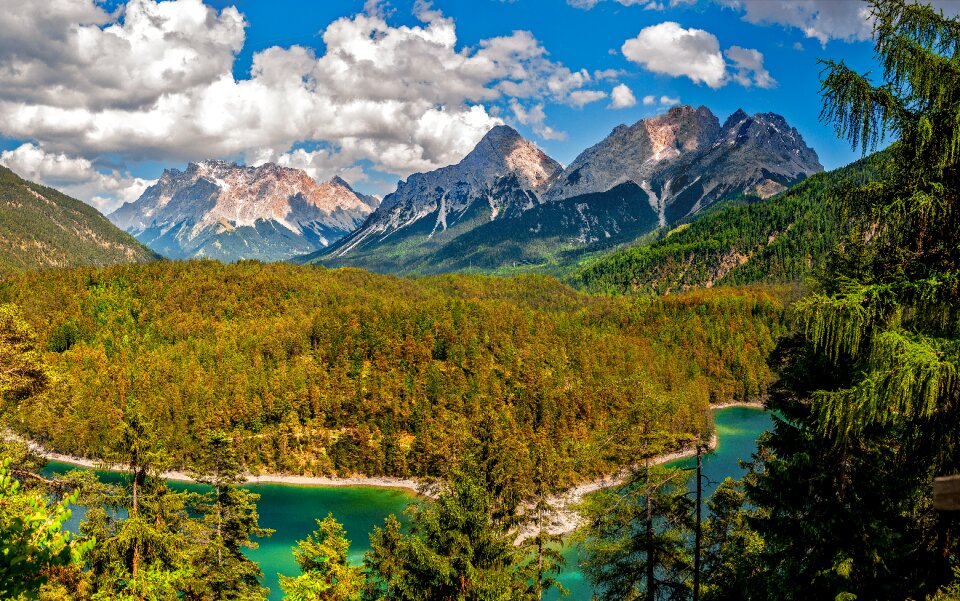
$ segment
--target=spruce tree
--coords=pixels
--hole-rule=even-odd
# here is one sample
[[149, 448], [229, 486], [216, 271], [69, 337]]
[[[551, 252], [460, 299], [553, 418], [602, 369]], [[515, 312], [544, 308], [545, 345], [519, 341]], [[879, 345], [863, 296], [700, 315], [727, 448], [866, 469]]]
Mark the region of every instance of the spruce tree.
[[224, 431], [212, 430], [205, 435], [201, 454], [193, 468], [195, 480], [211, 487], [210, 492], [196, 495], [191, 500], [192, 508], [202, 516], [202, 526], [191, 561], [195, 567], [197, 589], [212, 599], [264, 599], [266, 591], [260, 584], [262, 573], [259, 566], [242, 552], [244, 548], [256, 549], [258, 545], [252, 538], [268, 536], [274, 531], [260, 527], [256, 503], [260, 496], [238, 486], [245, 481], [243, 467], [237, 455], [233, 439]]
[[300, 541], [294, 551], [294, 556], [302, 574], [296, 577], [280, 576], [280, 585], [285, 594], [285, 599], [292, 601], [360, 601], [364, 583], [361, 569], [357, 566], [350, 565], [348, 557], [350, 542], [343, 527], [330, 513], [324, 520], [317, 520], [317, 529], [305, 539]]
[[681, 601], [690, 597], [693, 572], [692, 543], [694, 539], [694, 503], [688, 493], [689, 470], [657, 464], [657, 457], [683, 447], [697, 439], [699, 435], [677, 435], [670, 426], [676, 400], [665, 395], [654, 399], [647, 397], [642, 382], [629, 417], [611, 437], [611, 447], [617, 456], [636, 458], [622, 484], [600, 491], [589, 498], [582, 510], [588, 520], [581, 549], [581, 566], [601, 601], [639, 600], [652, 601]]

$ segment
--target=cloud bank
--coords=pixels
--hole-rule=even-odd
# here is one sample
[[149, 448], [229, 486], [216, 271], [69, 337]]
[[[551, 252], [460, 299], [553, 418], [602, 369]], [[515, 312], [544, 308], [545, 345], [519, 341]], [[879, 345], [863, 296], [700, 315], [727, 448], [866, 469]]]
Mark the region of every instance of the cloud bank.
[[[719, 40], [711, 33], [704, 30], [692, 28], [686, 29], [675, 22], [664, 22], [642, 29], [636, 38], [629, 39], [621, 47], [622, 54], [629, 60], [652, 72], [677, 77], [686, 77], [695, 83], [704, 84], [713, 89], [717, 89], [728, 84], [731, 80], [746, 87], [754, 86], [762, 88], [772, 88], [776, 83], [763, 66], [764, 57], [758, 50], [733, 46], [721, 53]], [[725, 59], [731, 60], [732, 75]]]
[[[533, 125], [536, 132], [548, 139], [563, 136], [546, 124], [545, 104], [579, 107], [607, 98], [607, 92], [591, 88], [601, 79], [551, 60], [546, 49], [529, 31], [481, 40], [476, 48], [459, 48], [454, 21], [423, 2], [416, 7], [417, 26], [393, 26], [375, 1], [365, 13], [338, 19], [323, 30], [324, 54], [302, 46], [268, 48], [254, 54], [249, 77], [234, 78], [233, 64], [245, 41], [245, 17], [233, 6], [218, 11], [199, 0], [131, 0], [110, 15], [94, 0], [50, 0], [0, 12], [0, 136], [31, 142], [0, 157], [10, 167], [51, 184], [62, 166], [73, 165], [71, 188], [84, 200], [95, 201], [89, 192], [100, 186], [113, 198], [96, 201], [107, 211], [142, 188], [142, 181], [101, 166], [118, 160], [180, 162], [212, 157], [239, 157], [251, 164], [273, 161], [303, 167], [320, 180], [337, 173], [363, 179], [358, 162], [399, 177], [458, 161], [505, 113]], [[103, 176], [122, 182], [106, 186]]]

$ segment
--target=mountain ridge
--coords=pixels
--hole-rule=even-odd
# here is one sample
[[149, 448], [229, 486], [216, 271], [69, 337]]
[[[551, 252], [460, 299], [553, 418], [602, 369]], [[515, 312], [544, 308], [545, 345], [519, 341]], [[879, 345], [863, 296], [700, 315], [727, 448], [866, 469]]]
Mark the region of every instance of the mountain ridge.
[[[720, 200], [738, 196], [768, 197], [823, 169], [816, 155], [784, 118], [773, 113], [746, 114], [741, 108], [721, 123], [707, 107], [676, 106], [661, 115], [618, 126], [604, 139], [584, 151], [565, 169], [506, 125], [492, 129], [460, 163], [423, 174], [411, 174], [358, 229], [333, 246], [293, 260], [299, 263], [319, 262], [329, 266], [356, 266], [384, 272], [427, 273], [481, 266], [491, 270], [518, 263], [536, 265], [551, 261], [555, 254], [591, 245], [623, 243], [682, 220]], [[490, 150], [512, 145], [525, 147], [527, 162], [493, 161]], [[488, 165], [499, 165], [495, 189]], [[651, 222], [643, 202], [656, 214]]]
[[241, 259], [283, 260], [324, 247], [356, 228], [379, 205], [374, 198], [359, 194], [341, 177], [318, 183], [301, 170], [268, 163], [256, 167], [218, 160], [207, 160], [188, 164], [186, 170], [169, 169], [134, 202], [124, 204], [109, 216], [113, 222], [162, 254], [172, 258], [191, 258], [206, 257], [229, 261]]

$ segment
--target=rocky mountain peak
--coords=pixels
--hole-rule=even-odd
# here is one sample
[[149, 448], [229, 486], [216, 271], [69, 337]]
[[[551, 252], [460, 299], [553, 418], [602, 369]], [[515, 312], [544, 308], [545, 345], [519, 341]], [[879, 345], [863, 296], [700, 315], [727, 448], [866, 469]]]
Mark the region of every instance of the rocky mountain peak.
[[335, 186], [345, 188], [352, 191], [353, 189], [350, 184], [343, 179], [339, 175], [335, 175], [330, 179], [328, 183]]
[[430, 240], [456, 227], [468, 227], [463, 224], [495, 220], [509, 214], [516, 214], [541, 203], [543, 195], [562, 171], [562, 166], [508, 125], [499, 125], [488, 131], [478, 143], [459, 163], [425, 173], [415, 173], [399, 183], [396, 191], [386, 196], [365, 224], [330, 251], [340, 256], [359, 251], [368, 245], [375, 245], [388, 237], [397, 239], [407, 235], [422, 235], [425, 240]]
[[[254, 167], [221, 160], [206, 160], [188, 164], [185, 171], [170, 168], [135, 202], [125, 204], [109, 217], [114, 223], [162, 253], [172, 257], [213, 256], [226, 260], [235, 260], [239, 258], [282, 259], [323, 247], [353, 230], [372, 212], [377, 203], [372, 199], [358, 194], [342, 178], [336, 177], [327, 182], [318, 183], [302, 170], [267, 163]], [[225, 243], [228, 236], [234, 236], [237, 242]], [[220, 246], [204, 247], [211, 240]]]
[[729, 116], [723, 125], [723, 130], [727, 130], [748, 119], [749, 119], [749, 115], [741, 108], [738, 108], [734, 113]]
[[516, 175], [522, 186], [541, 193], [545, 188], [562, 169], [561, 165], [547, 155], [533, 143], [527, 140], [514, 129], [506, 125], [498, 125], [488, 131], [472, 151], [457, 165], [453, 166], [465, 181], [475, 181], [490, 185], [498, 178], [509, 175]]
[[550, 200], [559, 200], [585, 194], [604, 192], [630, 180], [641, 186], [658, 172], [681, 157], [713, 144], [721, 128], [717, 117], [707, 108], [680, 105], [659, 116], [643, 119], [630, 126], [622, 125], [616, 127], [607, 138], [580, 154], [566, 169], [547, 195]]

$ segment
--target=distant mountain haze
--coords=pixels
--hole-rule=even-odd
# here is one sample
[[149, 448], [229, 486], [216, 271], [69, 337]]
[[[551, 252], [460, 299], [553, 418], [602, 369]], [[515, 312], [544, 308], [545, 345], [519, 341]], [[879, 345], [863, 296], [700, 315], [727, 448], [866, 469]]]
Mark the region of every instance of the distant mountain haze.
[[161, 254], [171, 258], [211, 258], [229, 262], [242, 259], [273, 261], [284, 260], [325, 247], [358, 227], [378, 204], [377, 199], [357, 193], [339, 176], [319, 184], [303, 171], [268, 163], [258, 167], [246, 167], [222, 161], [209, 160], [190, 164], [185, 171], [170, 169], [135, 202], [125, 204], [109, 216], [113, 222]]

